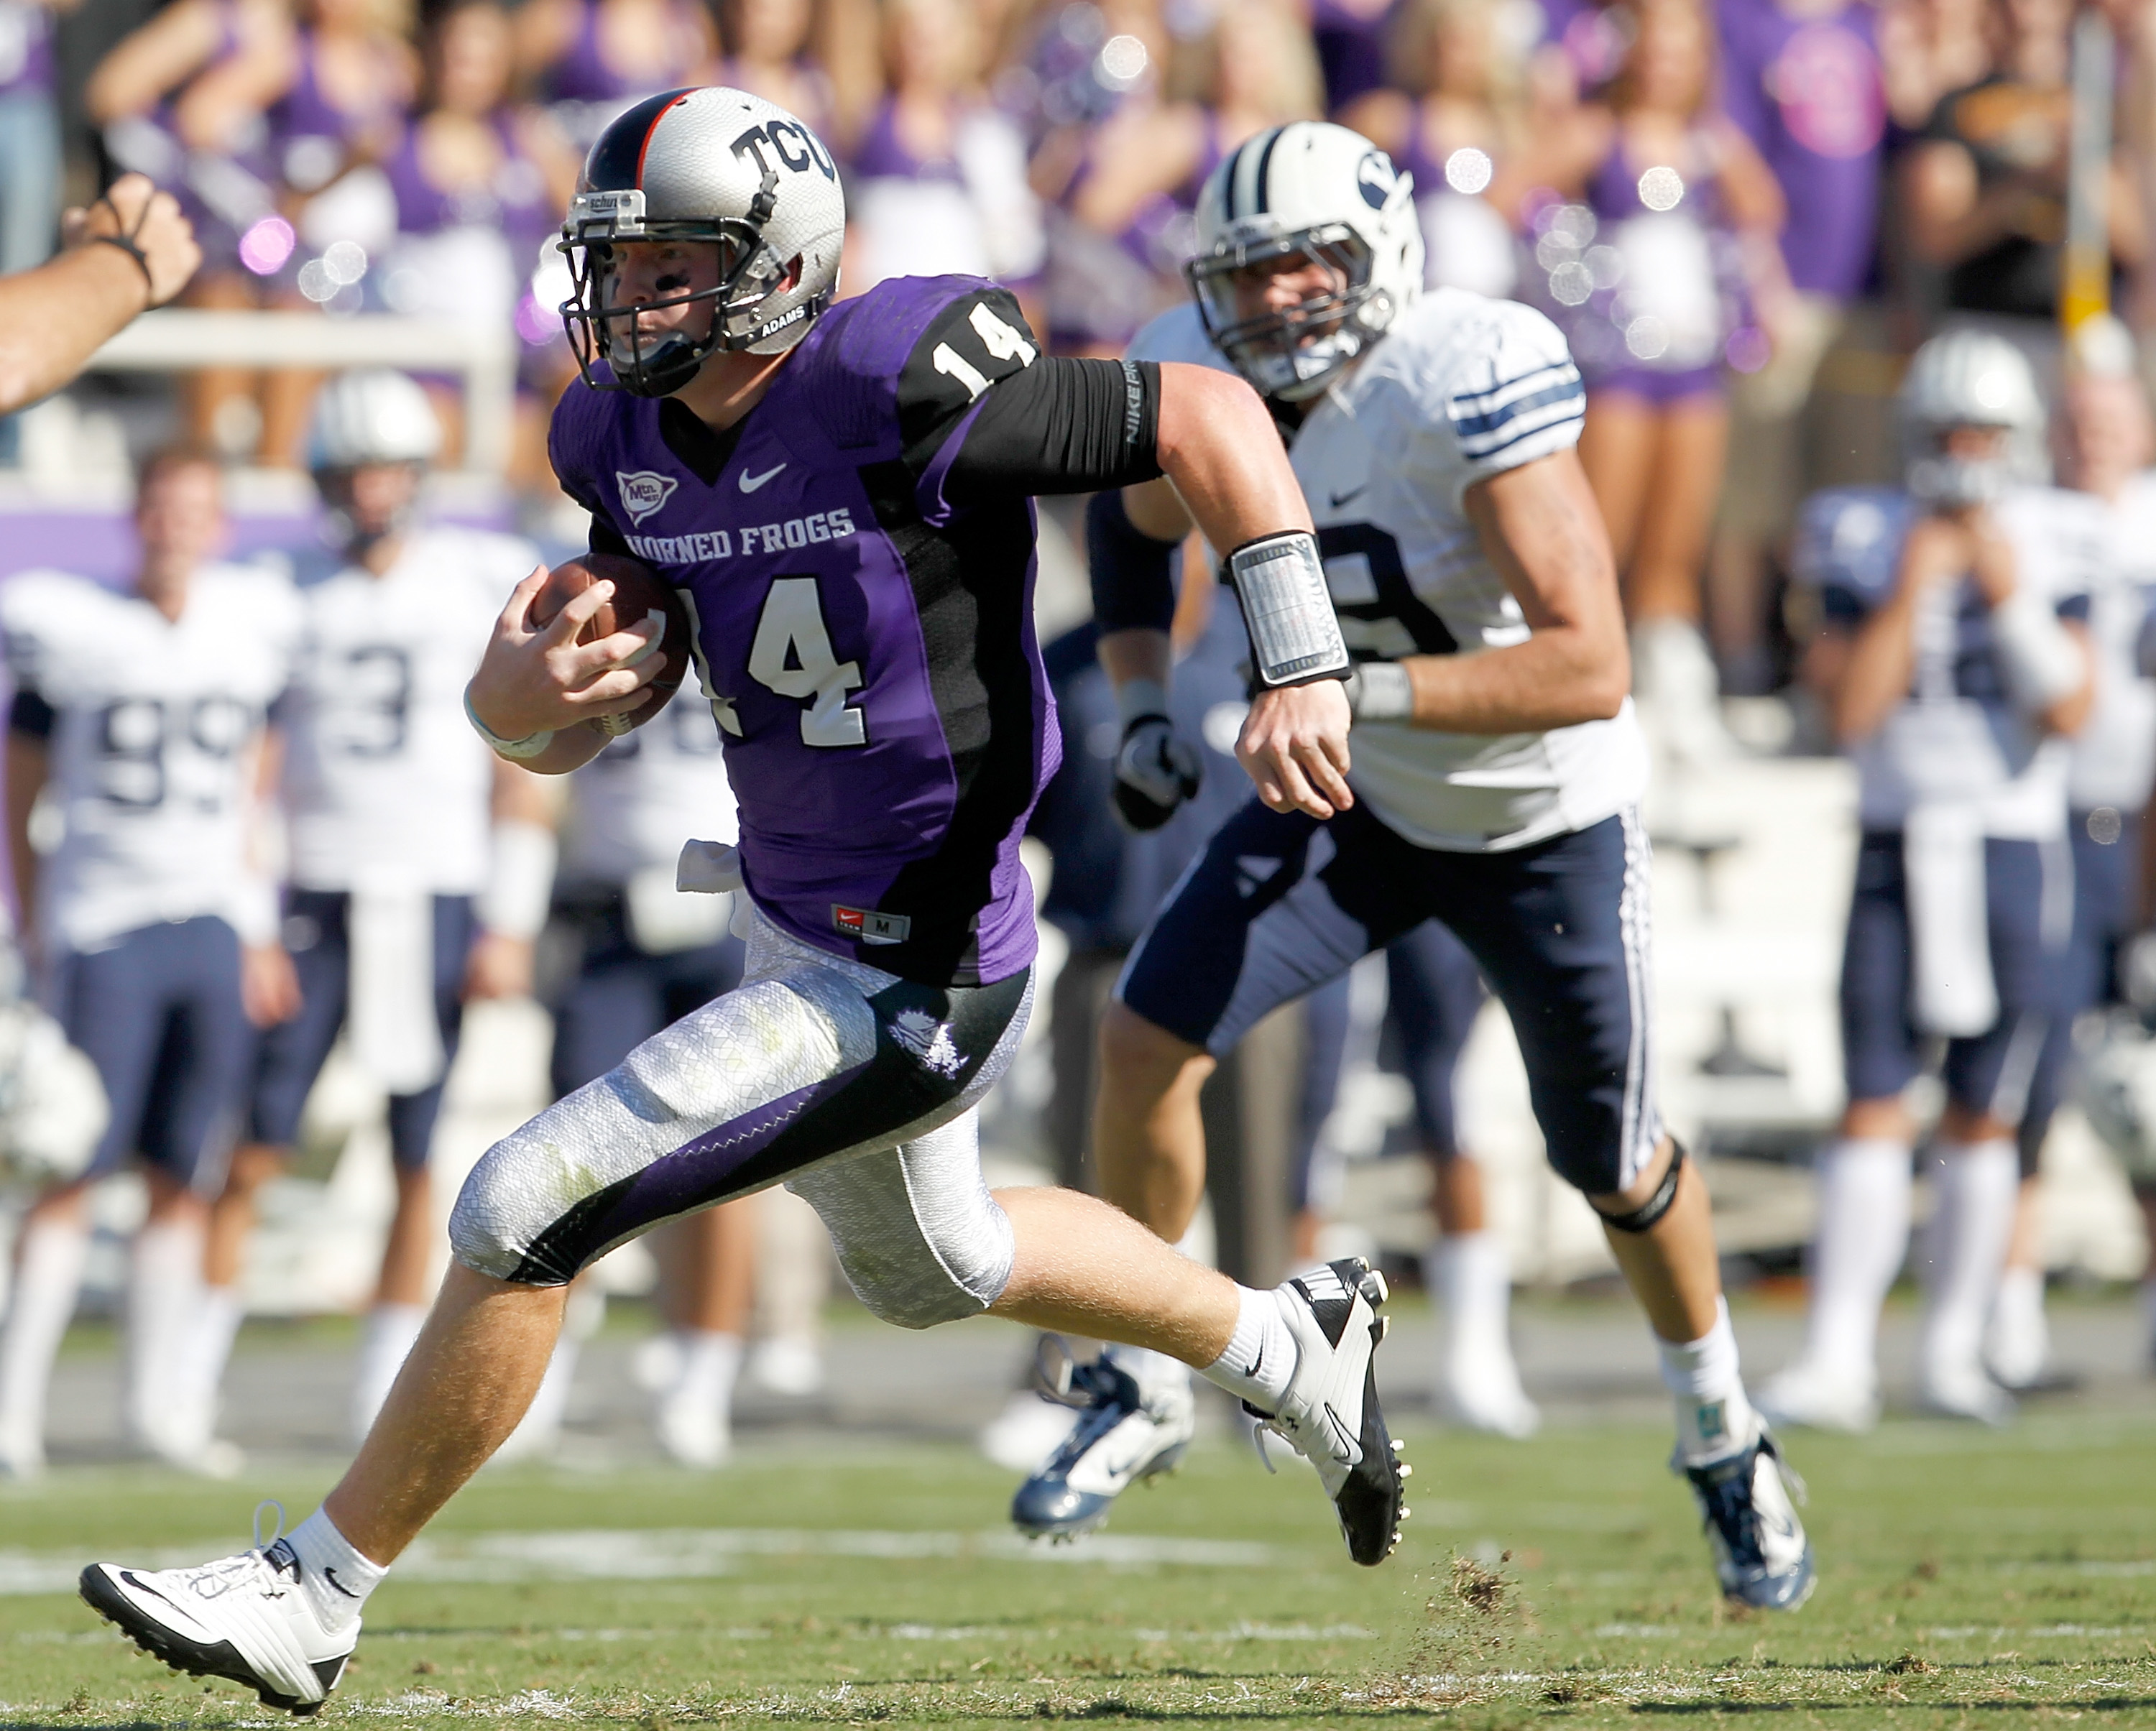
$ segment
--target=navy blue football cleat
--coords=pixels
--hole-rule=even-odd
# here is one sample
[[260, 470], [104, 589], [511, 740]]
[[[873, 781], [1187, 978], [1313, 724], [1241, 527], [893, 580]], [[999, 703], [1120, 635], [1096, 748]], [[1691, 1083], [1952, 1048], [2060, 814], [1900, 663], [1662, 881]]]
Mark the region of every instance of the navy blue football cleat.
[[1698, 1503], [1722, 1591], [1728, 1600], [1761, 1610], [1794, 1611], [1804, 1604], [1816, 1585], [1813, 1553], [1795, 1508], [1791, 1489], [1801, 1495], [1802, 1483], [1782, 1460], [1775, 1439], [1763, 1426], [1754, 1442], [1741, 1452], [1700, 1466], [1672, 1465], [1686, 1478]]
[[1178, 1462], [1194, 1434], [1194, 1402], [1187, 1375], [1155, 1376], [1156, 1386], [1142, 1390], [1136, 1378], [1116, 1363], [1111, 1347], [1092, 1364], [1076, 1364], [1051, 1338], [1043, 1338], [1040, 1380], [1045, 1396], [1079, 1409], [1080, 1418], [1069, 1436], [1014, 1494], [1011, 1513], [1014, 1524], [1029, 1537], [1068, 1541], [1103, 1524], [1118, 1495], [1131, 1485], [1168, 1471]]

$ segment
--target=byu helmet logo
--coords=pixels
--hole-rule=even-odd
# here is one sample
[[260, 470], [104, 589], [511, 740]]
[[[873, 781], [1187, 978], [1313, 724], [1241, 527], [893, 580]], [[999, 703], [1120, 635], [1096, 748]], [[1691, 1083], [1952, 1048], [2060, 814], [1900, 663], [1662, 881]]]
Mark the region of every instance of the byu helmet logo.
[[1373, 209], [1383, 209], [1398, 183], [1397, 172], [1385, 152], [1373, 150], [1363, 158], [1358, 170], [1358, 188], [1363, 200]]
[[617, 472], [617, 483], [622, 502], [634, 524], [639, 524], [661, 508], [678, 484], [677, 478], [653, 471]]

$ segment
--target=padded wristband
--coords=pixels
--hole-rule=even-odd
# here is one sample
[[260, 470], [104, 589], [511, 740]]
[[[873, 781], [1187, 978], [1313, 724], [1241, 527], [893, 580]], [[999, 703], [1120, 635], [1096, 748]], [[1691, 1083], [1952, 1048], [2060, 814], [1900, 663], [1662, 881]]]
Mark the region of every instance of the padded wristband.
[[543, 753], [556, 737], [552, 731], [536, 732], [519, 739], [509, 740], [494, 734], [475, 714], [467, 687], [464, 698], [464, 706], [468, 720], [478, 735], [498, 755], [515, 761], [528, 760]]
[[1399, 723], [1412, 720], [1414, 711], [1413, 681], [1406, 668], [1395, 661], [1377, 661], [1361, 663], [1348, 676], [1347, 689], [1353, 720], [1360, 723]]
[[1254, 675], [1260, 688], [1272, 689], [1348, 677], [1351, 663], [1333, 609], [1315, 537], [1306, 531], [1289, 531], [1255, 540], [1232, 551], [1227, 561], [1228, 576], [1240, 602], [1252, 648]]
[[2007, 684], [2017, 701], [2026, 709], [2044, 709], [2075, 693], [2087, 676], [2088, 668], [2082, 650], [2041, 598], [2019, 589], [1990, 614], [1991, 632]]

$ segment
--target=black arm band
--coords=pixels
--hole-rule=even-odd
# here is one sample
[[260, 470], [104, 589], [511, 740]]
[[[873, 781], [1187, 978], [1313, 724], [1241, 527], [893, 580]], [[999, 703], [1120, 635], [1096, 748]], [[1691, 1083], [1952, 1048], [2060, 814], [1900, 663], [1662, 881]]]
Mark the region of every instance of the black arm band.
[[1682, 1144], [1672, 1139], [1671, 1158], [1662, 1180], [1653, 1196], [1639, 1208], [1623, 1214], [1601, 1214], [1602, 1223], [1610, 1229], [1635, 1235], [1647, 1232], [1669, 1210], [1675, 1201], [1686, 1155]]
[[1142, 483], [1162, 474], [1156, 454], [1161, 377], [1158, 363], [1043, 356], [993, 385], [980, 405], [945, 484], [946, 496], [973, 499], [1018, 493], [1040, 495], [1090, 492]]
[[54, 707], [34, 689], [19, 689], [13, 694], [8, 717], [9, 731], [40, 740], [49, 740], [55, 729], [57, 716]]
[[1130, 523], [1119, 488], [1096, 494], [1086, 511], [1086, 547], [1096, 622], [1102, 634], [1126, 629], [1169, 630], [1175, 607], [1174, 564], [1178, 543], [1158, 541]]

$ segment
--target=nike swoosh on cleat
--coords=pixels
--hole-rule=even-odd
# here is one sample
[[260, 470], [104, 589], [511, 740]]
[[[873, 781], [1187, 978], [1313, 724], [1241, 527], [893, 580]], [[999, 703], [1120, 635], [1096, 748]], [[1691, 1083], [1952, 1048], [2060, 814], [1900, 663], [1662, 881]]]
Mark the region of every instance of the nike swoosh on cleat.
[[738, 477], [739, 489], [744, 494], [753, 494], [781, 472], [788, 465], [783, 462], [760, 474], [752, 476], [744, 473]]

